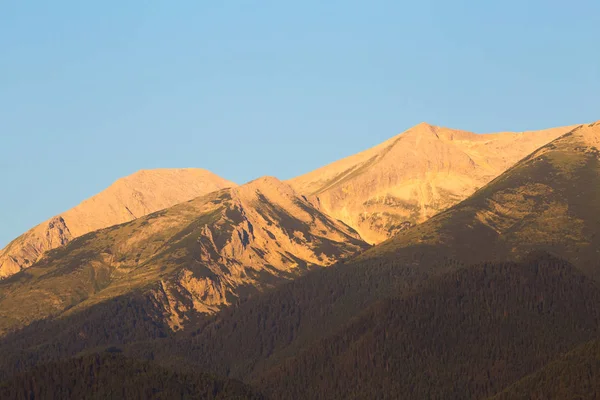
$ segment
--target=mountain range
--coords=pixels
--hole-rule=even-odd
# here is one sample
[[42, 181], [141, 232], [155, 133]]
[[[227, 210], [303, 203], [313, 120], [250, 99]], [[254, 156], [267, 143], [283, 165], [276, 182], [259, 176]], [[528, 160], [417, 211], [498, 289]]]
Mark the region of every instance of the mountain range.
[[237, 393], [241, 398], [301, 399], [374, 398], [595, 398], [600, 363], [596, 349], [600, 331], [600, 189], [600, 124], [596, 123], [520, 133], [481, 134], [421, 124], [375, 147], [286, 182], [267, 176], [239, 186], [201, 170], [144, 171], [122, 180], [92, 199], [19, 237], [0, 253], [0, 270], [6, 264], [0, 290], [0, 390], [8, 394], [25, 385], [32, 394], [46, 387], [58, 394], [62, 388], [52, 383], [73, 375], [82, 363], [102, 366], [93, 372], [109, 383], [118, 368], [144, 370], [139, 387], [153, 386], [146, 378], [164, 374], [178, 375], [178, 389], [156, 378], [156, 390], [202, 391], [208, 384]]

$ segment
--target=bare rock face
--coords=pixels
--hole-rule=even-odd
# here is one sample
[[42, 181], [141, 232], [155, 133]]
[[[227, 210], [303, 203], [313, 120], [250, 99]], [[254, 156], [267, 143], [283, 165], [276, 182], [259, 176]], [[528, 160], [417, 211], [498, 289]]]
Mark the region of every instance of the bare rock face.
[[156, 170], [143, 170], [117, 181], [107, 189], [67, 211], [35, 227], [16, 239], [0, 252], [0, 280], [28, 267], [40, 259], [45, 252], [63, 245], [75, 238], [96, 230], [123, 223], [219, 189], [235, 186], [232, 182], [227, 181], [205, 170], [199, 169], [160, 169]]
[[29, 267], [40, 258], [42, 254], [49, 249], [55, 248], [63, 245], [70, 241], [73, 237], [63, 218], [59, 216], [51, 219], [37, 226], [14, 241], [1, 253], [0, 260], [0, 277], [6, 277], [18, 272], [22, 269]]
[[353, 229], [321, 212], [288, 185], [274, 178], [264, 177], [238, 187], [220, 190], [125, 223], [89, 233], [73, 240], [64, 246], [48, 252], [32, 267], [0, 283], [0, 333], [50, 315], [76, 312], [111, 298], [139, 291], [147, 293], [164, 313], [164, 320], [174, 329], [182, 328], [193, 313], [213, 313], [225, 305], [233, 304], [241, 299], [303, 274], [310, 269], [327, 266], [350, 257], [370, 247]]
[[288, 185], [272, 177], [264, 177], [218, 194], [218, 199], [210, 203], [219, 205], [217, 210], [199, 213], [199, 217], [205, 224], [196, 224], [188, 236], [180, 239], [185, 247], [167, 240], [168, 246], [174, 246], [177, 250], [158, 255], [152, 262], [164, 265], [185, 265], [163, 282], [156, 294], [169, 301], [165, 317], [173, 328], [184, 326], [185, 314], [191, 311], [212, 313], [240, 298], [242, 293], [260, 291], [285, 280], [299, 276], [312, 268], [328, 266], [352, 256], [369, 247], [352, 228], [321, 213]]
[[331, 164], [289, 181], [290, 185], [297, 191], [309, 197], [318, 208], [354, 228], [367, 242], [378, 243], [409, 227], [424, 221], [464, 199], [499, 175], [520, 159], [574, 127], [564, 127], [532, 132], [514, 133], [481, 134], [433, 126], [422, 123], [371, 149]]

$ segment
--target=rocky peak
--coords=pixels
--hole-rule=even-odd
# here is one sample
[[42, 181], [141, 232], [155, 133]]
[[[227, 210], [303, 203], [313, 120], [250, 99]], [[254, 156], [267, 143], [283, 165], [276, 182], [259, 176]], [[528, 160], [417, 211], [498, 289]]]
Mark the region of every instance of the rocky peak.
[[431, 125], [425, 122], [423, 122], [416, 125], [402, 133], [404, 135], [431, 136], [438, 137], [437, 133], [440, 128], [436, 126]]

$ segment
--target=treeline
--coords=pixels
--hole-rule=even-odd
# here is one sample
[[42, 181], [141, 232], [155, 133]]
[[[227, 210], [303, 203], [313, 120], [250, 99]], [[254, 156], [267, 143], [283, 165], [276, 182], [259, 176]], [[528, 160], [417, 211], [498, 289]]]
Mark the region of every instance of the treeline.
[[161, 399], [169, 400], [180, 399], [224, 399], [262, 399], [264, 398], [239, 381], [215, 378], [211, 375], [170, 370], [151, 363], [128, 359], [119, 355], [104, 353], [66, 360], [39, 366], [0, 385], [0, 398], [19, 400], [66, 399]]

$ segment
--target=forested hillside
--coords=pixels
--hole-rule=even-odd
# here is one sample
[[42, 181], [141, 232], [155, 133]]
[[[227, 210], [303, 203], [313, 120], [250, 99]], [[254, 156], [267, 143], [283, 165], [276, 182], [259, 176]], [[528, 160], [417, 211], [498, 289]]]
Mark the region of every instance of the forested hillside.
[[160, 338], [166, 338], [173, 333], [167, 325], [156, 318], [158, 307], [146, 296], [135, 293], [129, 296], [112, 299], [69, 317], [56, 319], [47, 319], [35, 322], [21, 330], [7, 336], [0, 341], [0, 381], [26, 370], [36, 365], [75, 355], [86, 350], [126, 344]]
[[272, 399], [303, 399], [368, 398], [375, 392], [380, 399], [477, 399], [491, 395], [541, 367], [557, 356], [597, 336], [600, 325], [600, 289], [566, 262], [546, 256], [520, 264], [486, 264], [461, 270], [435, 280], [425, 289], [404, 298], [388, 300], [370, 309], [347, 327], [261, 375], [255, 382]]
[[67, 399], [162, 399], [166, 400], [185, 399], [212, 400], [246, 399], [258, 400], [264, 398], [239, 381], [220, 379], [213, 376], [192, 371], [170, 370], [151, 363], [128, 359], [119, 355], [106, 352], [102, 354], [94, 354], [39, 366], [0, 385], [0, 398], [19, 400]]
[[491, 399], [496, 400], [526, 400], [563, 399], [596, 399], [600, 397], [600, 339], [595, 339], [558, 358], [541, 369], [522, 379]]

